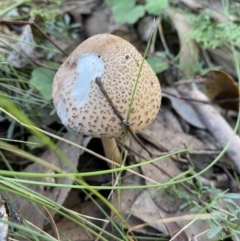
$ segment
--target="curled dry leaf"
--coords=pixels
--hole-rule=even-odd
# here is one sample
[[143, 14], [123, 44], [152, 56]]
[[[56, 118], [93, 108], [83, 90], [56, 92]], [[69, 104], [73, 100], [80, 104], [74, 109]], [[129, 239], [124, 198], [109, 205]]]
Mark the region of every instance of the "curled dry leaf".
[[[230, 75], [223, 71], [214, 70], [210, 70], [212, 71], [209, 71], [203, 75], [201, 75], [201, 77], [205, 82], [205, 87], [206, 93], [211, 100], [222, 100], [226, 99], [226, 102], [222, 103], [218, 103], [219, 106], [225, 109], [230, 110], [238, 111], [239, 105], [239, 100], [237, 101], [233, 99], [239, 99], [239, 89], [234, 80]], [[228, 99], [232, 99], [232, 101], [228, 101]]]

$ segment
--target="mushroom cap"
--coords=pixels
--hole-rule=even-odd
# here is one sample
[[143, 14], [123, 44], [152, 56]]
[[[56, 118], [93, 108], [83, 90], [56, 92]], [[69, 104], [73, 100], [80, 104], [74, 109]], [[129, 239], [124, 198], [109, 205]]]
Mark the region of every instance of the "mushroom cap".
[[123, 136], [125, 128], [96, 83], [95, 78], [100, 77], [103, 86], [116, 108], [121, 114], [124, 119], [127, 119], [128, 113], [135, 84], [138, 78], [136, 90], [128, 122], [133, 132], [137, 132], [152, 122], [155, 118], [159, 110], [161, 102], [161, 88], [157, 77], [148, 63], [144, 60], [139, 79], [138, 76], [143, 58], [133, 45], [121, 38], [110, 34], [99, 34], [89, 38], [80, 44], [64, 62], [57, 72], [54, 78], [52, 95], [54, 104], [58, 115], [64, 125], [74, 130], [75, 132], [96, 137], [105, 137], [110, 138]]

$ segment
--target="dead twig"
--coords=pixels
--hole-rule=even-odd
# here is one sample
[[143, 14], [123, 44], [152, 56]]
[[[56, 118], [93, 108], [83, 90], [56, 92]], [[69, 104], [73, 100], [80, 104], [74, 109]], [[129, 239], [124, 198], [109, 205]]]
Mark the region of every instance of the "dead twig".
[[45, 32], [33, 21], [16, 21], [0, 19], [0, 24], [5, 24], [9, 25], [7, 24], [22, 25], [28, 25], [32, 26], [38, 30], [46, 39], [50, 42], [60, 51], [65, 55], [68, 56], [69, 54], [59, 47]]
[[57, 226], [54, 220], [52, 215], [49, 210], [45, 207], [43, 205], [43, 207], [45, 210], [49, 218], [49, 221], [51, 225], [53, 232], [53, 237], [60, 241], [60, 237], [58, 231]]

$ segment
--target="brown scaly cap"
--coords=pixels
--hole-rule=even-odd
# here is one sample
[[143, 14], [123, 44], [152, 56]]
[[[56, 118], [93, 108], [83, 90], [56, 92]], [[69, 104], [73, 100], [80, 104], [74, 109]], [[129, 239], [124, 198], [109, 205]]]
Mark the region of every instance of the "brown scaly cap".
[[[79, 133], [96, 137], [121, 137], [124, 132], [124, 128], [119, 119], [115, 114], [94, 80], [99, 76], [104, 87], [118, 111], [121, 113], [122, 117], [126, 120], [132, 94], [142, 62], [143, 58], [137, 50], [130, 43], [119, 37], [109, 34], [100, 34], [91, 37], [79, 45], [60, 67], [55, 76], [53, 84], [53, 101], [59, 116], [64, 125]], [[145, 59], [138, 83], [130, 115], [129, 123], [132, 130], [136, 132], [150, 124], [156, 116], [159, 110], [161, 102], [161, 88], [158, 79]]]

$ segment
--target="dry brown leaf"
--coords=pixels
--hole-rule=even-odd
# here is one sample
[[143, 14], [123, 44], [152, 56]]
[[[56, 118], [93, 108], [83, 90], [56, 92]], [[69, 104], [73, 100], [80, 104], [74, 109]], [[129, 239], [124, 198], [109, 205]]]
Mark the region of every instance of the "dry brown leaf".
[[[205, 87], [206, 93], [211, 100], [217, 100], [232, 99], [239, 98], [239, 89], [233, 78], [230, 75], [223, 71], [213, 70], [208, 71], [208, 72], [201, 76], [205, 83]], [[238, 111], [239, 107], [239, 101], [235, 102], [218, 103], [219, 106], [225, 109]]]
[[19, 36], [19, 41], [13, 46], [13, 50], [10, 53], [7, 60], [13, 66], [17, 68], [21, 68], [27, 66], [29, 63], [29, 58], [30, 60], [32, 59], [34, 60], [36, 58], [35, 53], [35, 48], [34, 44], [35, 44], [34, 38], [32, 32], [31, 26], [30, 25], [26, 25], [28, 26], [25, 26], [23, 31], [20, 37]]
[[172, 95], [178, 96], [179, 94], [177, 90], [178, 89], [167, 87], [169, 88], [164, 88], [164, 91], [167, 91], [162, 94], [162, 95], [170, 100], [173, 108], [185, 121], [193, 126], [201, 129], [205, 129], [205, 127], [201, 120], [199, 118], [196, 112], [192, 106], [187, 102], [184, 100], [168, 95], [167, 93], [174, 94]]
[[[84, 227], [81, 227], [77, 224], [70, 220], [66, 218], [62, 218], [59, 222], [56, 223], [61, 239], [59, 240], [64, 241], [70, 240], [73, 241], [91, 241], [95, 239], [94, 235], [90, 234]], [[105, 224], [104, 220], [103, 221], [99, 221], [96, 219], [104, 219], [104, 215], [102, 213], [96, 205], [91, 201], [86, 201], [88, 202], [79, 203], [74, 207], [70, 209], [82, 215], [86, 215], [92, 219], [89, 219], [90, 222], [100, 226], [101, 227]], [[97, 200], [94, 200], [104, 209], [106, 209], [106, 207], [101, 201]], [[93, 231], [97, 232], [99, 231], [95, 230]]]
[[[175, 222], [174, 221], [167, 223], [162, 222], [163, 219], [171, 217], [168, 213], [158, 207], [155, 203], [150, 196], [152, 195], [147, 191], [149, 190], [144, 190], [137, 198], [134, 203], [132, 208], [134, 209], [133, 214], [137, 217], [145, 222], [145, 224], [141, 225], [136, 226], [138, 227], [133, 227], [132, 230], [134, 229], [141, 228], [141, 226], [149, 225], [157, 230], [162, 232], [166, 234], [167, 233], [169, 233], [172, 237], [177, 231], [181, 230], [181, 227]], [[181, 231], [174, 240], [177, 241], [188, 240], [188, 236], [183, 229], [182, 233]]]
[[[117, 208], [120, 212], [121, 213], [123, 218], [128, 221], [123, 223], [119, 218], [115, 217], [115, 220], [118, 224], [126, 229], [130, 229], [142, 223], [142, 221], [141, 221], [132, 215], [129, 218], [129, 214], [131, 214], [131, 208], [136, 199], [140, 194], [143, 191], [139, 189], [130, 189], [128, 190], [122, 190], [121, 193], [121, 199], [119, 199], [119, 194], [118, 192], [114, 192], [112, 197], [112, 201], [113, 206]], [[144, 185], [144, 182], [142, 178], [127, 171], [125, 176], [122, 181], [122, 186], [126, 186]], [[137, 231], [144, 233], [147, 233], [147, 229], [142, 228], [142, 229]], [[138, 173], [140, 173], [140, 169], [138, 168], [132, 169]]]

